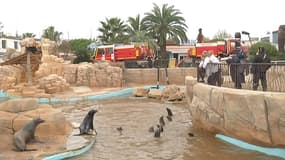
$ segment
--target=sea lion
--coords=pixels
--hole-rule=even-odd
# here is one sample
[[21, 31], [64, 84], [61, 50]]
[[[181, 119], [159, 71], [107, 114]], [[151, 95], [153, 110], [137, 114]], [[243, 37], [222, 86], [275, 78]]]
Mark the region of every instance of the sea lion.
[[162, 115], [159, 120], [159, 123], [161, 128], [161, 132], [165, 131], [163, 129], [163, 128], [165, 125], [164, 117]]
[[173, 116], [173, 114], [171, 110], [172, 109], [166, 108], [168, 115], [168, 116], [172, 117], [170, 116]]
[[119, 131], [120, 135], [122, 135], [123, 128], [121, 126], [117, 128], [116, 127], [117, 131]]
[[80, 133], [75, 136], [87, 134], [90, 134], [90, 130], [96, 131], [95, 132], [97, 136], [97, 132], [93, 125], [94, 114], [98, 111], [94, 109], [93, 109], [89, 111], [80, 125], [79, 129], [80, 131]]
[[34, 151], [37, 149], [28, 149], [26, 148], [26, 144], [31, 140], [35, 140], [35, 130], [36, 128], [39, 124], [44, 122], [45, 121], [40, 118], [36, 118], [34, 119], [28, 123], [22, 128], [14, 134], [14, 144], [19, 151]]
[[168, 115], [167, 116], [168, 121], [172, 121], [172, 117]]
[[162, 132], [163, 128], [162, 126], [158, 125], [157, 126], [154, 132], [154, 137], [158, 138], [159, 136], [160, 138], [160, 133]]
[[194, 137], [194, 134], [190, 132], [187, 134], [191, 137]]
[[161, 125], [162, 127], [166, 125], [165, 124], [164, 117], [162, 115], [159, 120], [160, 127]]

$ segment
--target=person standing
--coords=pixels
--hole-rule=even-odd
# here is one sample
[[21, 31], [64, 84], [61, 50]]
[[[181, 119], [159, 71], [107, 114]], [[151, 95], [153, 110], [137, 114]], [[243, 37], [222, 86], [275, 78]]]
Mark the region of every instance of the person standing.
[[207, 51], [203, 51], [201, 56], [201, 60], [198, 67], [198, 82], [205, 82], [204, 79], [206, 75], [206, 71], [205, 68], [203, 68], [204, 61], [207, 56], [208, 52], [207, 54]]
[[232, 53], [230, 58], [225, 61], [230, 65], [230, 75], [232, 80], [235, 84], [235, 88], [240, 89], [242, 89], [242, 83], [245, 83], [244, 66], [243, 65], [245, 64], [241, 64], [241, 61], [238, 55], [239, 50], [234, 50]]
[[259, 47], [257, 54], [254, 58], [253, 60], [253, 64], [251, 69], [251, 73], [253, 73], [253, 90], [257, 90], [259, 85], [259, 81], [260, 79], [263, 91], [267, 91], [267, 86], [266, 73], [268, 69], [269, 69], [271, 65], [268, 63], [271, 63], [271, 61], [270, 57], [268, 57], [265, 51], [265, 48], [263, 47]]
[[220, 75], [219, 71], [219, 67], [220, 63], [219, 59], [213, 55], [213, 51], [206, 51], [207, 55], [204, 60], [203, 64], [203, 68], [206, 70], [206, 74], [208, 77], [207, 81], [209, 85], [221, 86], [221, 81], [219, 75]]
[[202, 28], [199, 28], [198, 32], [199, 31], [197, 38], [197, 43], [203, 43], [204, 41], [204, 37], [202, 33]]

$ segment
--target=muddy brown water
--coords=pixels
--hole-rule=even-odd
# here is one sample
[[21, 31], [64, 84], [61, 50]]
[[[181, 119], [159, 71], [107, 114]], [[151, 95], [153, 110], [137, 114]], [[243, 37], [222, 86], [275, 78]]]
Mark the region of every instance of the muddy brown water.
[[[100, 111], [95, 114], [94, 123], [98, 134], [96, 138], [96, 142], [92, 149], [80, 156], [72, 158], [70, 160], [194, 160], [277, 160], [281, 158], [269, 156], [258, 152], [242, 149], [217, 139], [213, 135], [203, 131], [193, 129], [191, 121], [191, 117], [186, 103], [179, 103], [175, 104], [167, 103], [163, 103], [159, 101], [139, 98], [126, 97], [107, 100], [92, 101], [86, 102], [80, 102], [75, 104], [75, 108], [86, 108], [82, 110], [78, 109], [66, 112], [66, 116], [80, 123], [88, 109], [95, 107]], [[150, 126], [158, 124], [159, 117], [162, 115], [167, 116], [166, 107], [171, 108], [174, 114], [172, 123], [165, 118], [166, 124], [160, 138], [155, 138], [153, 133], [148, 132]], [[194, 137], [189, 137], [188, 132], [194, 133]], [[62, 104], [60, 107], [65, 108], [64, 110], [69, 107]], [[122, 127], [122, 134], [117, 129], [118, 127]]]

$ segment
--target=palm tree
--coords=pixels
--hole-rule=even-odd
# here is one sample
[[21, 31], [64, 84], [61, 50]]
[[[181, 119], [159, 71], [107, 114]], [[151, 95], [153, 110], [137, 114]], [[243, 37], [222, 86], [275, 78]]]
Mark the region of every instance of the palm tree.
[[55, 30], [54, 26], [51, 26], [49, 27], [43, 31], [43, 33], [42, 37], [45, 38], [49, 39], [58, 43], [60, 42], [60, 37], [62, 34], [62, 32], [55, 31]]
[[146, 34], [146, 30], [145, 32], [144, 27], [140, 18], [140, 15], [135, 16], [137, 17], [129, 17], [127, 22], [129, 23], [128, 30], [128, 32], [129, 40], [133, 42], [142, 42], [146, 41], [147, 38], [148, 40], [148, 36]]
[[28, 33], [23, 33], [22, 36], [23, 40], [25, 38], [29, 38], [37, 36], [36, 35], [32, 33], [26, 32]]
[[128, 30], [129, 41], [134, 42], [143, 42], [147, 43], [147, 44], [151, 49], [156, 50], [156, 46], [155, 41], [153, 38], [148, 36], [144, 26], [140, 18], [140, 15], [135, 16], [137, 17], [129, 17], [127, 22], [129, 23]]
[[142, 32], [142, 28], [144, 27], [140, 18], [140, 15], [135, 16], [137, 17], [129, 17], [127, 22], [129, 23], [128, 30], [128, 35], [131, 37], [135, 37], [137, 34], [137, 32]]
[[146, 30], [148, 33], [148, 35], [152, 35], [156, 40], [158, 45], [160, 48], [162, 59], [166, 59], [166, 40], [170, 38], [178, 42], [183, 42], [187, 41], [186, 30], [187, 30], [187, 26], [185, 23], [185, 19], [179, 15], [183, 14], [177, 9], [175, 9], [173, 5], [169, 6], [167, 5], [169, 4], [163, 4], [162, 9], [160, 9], [158, 5], [154, 3], [154, 7], [151, 12], [145, 13], [145, 15], [146, 15], [142, 21], [143, 25], [144, 25]]
[[126, 24], [124, 24], [124, 20], [123, 22], [120, 18], [114, 17], [116, 18], [109, 18], [111, 19], [106, 18], [106, 21], [100, 21], [100, 22], [102, 26], [97, 30], [102, 33], [101, 34], [100, 36], [97, 37], [101, 40], [101, 42], [105, 44], [122, 43], [127, 41], [127, 29], [128, 29]]

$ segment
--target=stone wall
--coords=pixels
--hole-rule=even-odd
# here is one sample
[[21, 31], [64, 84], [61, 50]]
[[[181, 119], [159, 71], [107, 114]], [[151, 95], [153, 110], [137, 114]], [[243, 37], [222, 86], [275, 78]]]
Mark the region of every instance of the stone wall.
[[68, 83], [79, 86], [100, 87], [120, 87], [122, 86], [122, 82], [123, 76], [122, 69], [118, 67], [114, 67], [112, 66], [107, 62], [101, 62], [99, 63], [93, 63], [95, 64], [89, 63], [82, 63], [77, 65], [73, 64], [66, 65], [64, 66], [63, 75], [64, 78]]
[[285, 146], [285, 141], [284, 137], [285, 131], [285, 93], [264, 92], [260, 91], [239, 90], [235, 89], [211, 86], [201, 83], [197, 83], [195, 78], [190, 77], [186, 77], [186, 90], [189, 102], [188, 101], [193, 120], [194, 126], [208, 130], [215, 133], [220, 133], [252, 143], [260, 145], [271, 146]]
[[[123, 80], [124, 85], [128, 86], [143, 85], [156, 85], [157, 83], [157, 68], [149, 68], [145, 69], [125, 69], [123, 73]], [[168, 76], [170, 84], [184, 85], [185, 83], [185, 77], [187, 76], [191, 76], [196, 77], [196, 68], [192, 67], [190, 68], [168, 68]], [[166, 76], [165, 69], [161, 68], [163, 69], [160, 69], [160, 84], [165, 85], [166, 83]]]

